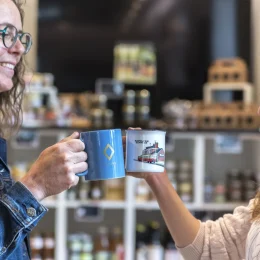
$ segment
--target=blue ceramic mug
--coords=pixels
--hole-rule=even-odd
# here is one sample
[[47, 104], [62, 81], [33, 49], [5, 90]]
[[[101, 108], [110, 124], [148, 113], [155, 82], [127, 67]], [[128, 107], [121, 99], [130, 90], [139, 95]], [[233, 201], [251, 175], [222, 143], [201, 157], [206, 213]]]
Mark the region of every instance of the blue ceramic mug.
[[105, 180], [125, 177], [124, 156], [123, 152], [122, 137], [122, 133], [120, 129], [109, 129], [107, 130], [100, 130], [84, 132], [80, 132], [80, 139], [85, 145], [85, 151], [88, 156], [87, 160], [88, 166], [88, 170], [82, 173], [76, 174], [79, 176], [85, 176], [85, 180], [89, 181], [100, 180]]

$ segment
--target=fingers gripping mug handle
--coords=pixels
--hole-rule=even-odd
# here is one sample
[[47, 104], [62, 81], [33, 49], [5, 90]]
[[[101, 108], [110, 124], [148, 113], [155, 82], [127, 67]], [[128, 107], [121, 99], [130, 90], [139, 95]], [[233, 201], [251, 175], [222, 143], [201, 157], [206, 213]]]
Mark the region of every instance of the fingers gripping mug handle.
[[[85, 171], [81, 173], [76, 173], [75, 175], [79, 177], [82, 177], [87, 175], [88, 174], [88, 170]], [[83, 140], [82, 140], [80, 135], [80, 139], [83, 143]]]

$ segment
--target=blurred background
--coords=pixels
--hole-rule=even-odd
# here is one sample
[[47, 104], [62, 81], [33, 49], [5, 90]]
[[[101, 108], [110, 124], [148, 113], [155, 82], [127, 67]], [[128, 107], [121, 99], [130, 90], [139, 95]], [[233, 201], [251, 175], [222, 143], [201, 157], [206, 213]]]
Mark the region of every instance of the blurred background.
[[[257, 113], [260, 89], [260, 78], [256, 72], [260, 64], [258, 54], [260, 49], [259, 20], [260, 3], [256, 0], [138, 0], [97, 0], [93, 1], [43, 0], [27, 0], [26, 9], [25, 31], [31, 32], [34, 40], [33, 48], [27, 57], [26, 92], [23, 106], [24, 120], [20, 133], [9, 141], [9, 162], [13, 176], [17, 180], [23, 176], [42, 150], [75, 131], [85, 131], [98, 129], [121, 128], [123, 132], [130, 126], [140, 126], [146, 129], [160, 129], [166, 131], [165, 166], [170, 180], [188, 209], [201, 220], [216, 219], [226, 213], [232, 212], [237, 205], [245, 205], [254, 197], [259, 185], [259, 127], [260, 121]], [[77, 186], [55, 197], [45, 199], [44, 204], [51, 210], [36, 228], [31, 237], [32, 259], [57, 259], [154, 260], [181, 259], [165, 225], [155, 198], [147, 184], [143, 181], [128, 177], [124, 179], [94, 182], [86, 182], [82, 178]]]
[[210, 0], [200, 0], [195, 2], [190, 0], [181, 1], [177, 0], [146, 0], [134, 1], [130, 0], [94, 1], [82, 2], [78, 0], [72, 1], [63, 1], [39, 0], [38, 52], [37, 67], [40, 72], [51, 71], [55, 76], [55, 82], [60, 92], [71, 92], [94, 91], [96, 78], [113, 78], [115, 61], [114, 48], [119, 41], [128, 44], [134, 43], [139, 44], [147, 42], [154, 46], [155, 64], [157, 71], [155, 80], [149, 89], [153, 93], [152, 97], [155, 117], [159, 112], [162, 103], [173, 98], [188, 99], [202, 99], [202, 88], [207, 78], [207, 71], [210, 64], [215, 58], [230, 57], [242, 57], [250, 66], [250, 1], [240, 0], [220, 1]]

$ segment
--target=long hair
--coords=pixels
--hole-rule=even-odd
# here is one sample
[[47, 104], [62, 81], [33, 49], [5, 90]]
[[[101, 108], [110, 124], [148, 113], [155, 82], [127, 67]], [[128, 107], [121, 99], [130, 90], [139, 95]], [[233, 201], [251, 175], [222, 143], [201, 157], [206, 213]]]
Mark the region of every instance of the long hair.
[[[23, 95], [25, 87], [24, 75], [25, 71], [25, 65], [23, 56], [17, 65], [16, 65], [13, 78], [13, 88], [8, 91], [0, 93], [0, 136], [7, 138], [18, 131], [19, 128], [22, 123], [22, 103]], [[18, 0], [10, 0], [15, 4], [18, 9], [21, 16], [22, 24], [24, 19], [24, 12], [22, 8], [24, 1]]]
[[259, 221], [260, 219], [260, 192], [259, 189], [254, 199], [253, 207], [252, 212], [252, 221]]

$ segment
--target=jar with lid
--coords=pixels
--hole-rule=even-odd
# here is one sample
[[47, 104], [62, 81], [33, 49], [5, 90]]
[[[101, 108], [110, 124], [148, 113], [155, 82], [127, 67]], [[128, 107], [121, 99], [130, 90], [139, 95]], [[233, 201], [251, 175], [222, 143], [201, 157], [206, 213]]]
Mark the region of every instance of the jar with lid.
[[226, 183], [227, 191], [227, 197], [228, 201], [232, 201], [232, 202], [236, 201], [237, 202], [242, 201], [242, 177], [241, 172], [237, 169], [231, 169], [229, 173], [227, 175], [227, 185]]
[[150, 116], [150, 107], [148, 106], [140, 106], [137, 108], [136, 115], [137, 119], [137, 123], [141, 126], [147, 126], [149, 122]]
[[177, 182], [178, 193], [183, 202], [191, 202], [193, 198], [192, 176], [190, 172], [182, 171], [181, 171], [178, 173]]
[[105, 128], [111, 128], [113, 126], [114, 122], [114, 114], [113, 110], [109, 109], [105, 109], [103, 114], [104, 122], [103, 124]]
[[142, 179], [137, 179], [136, 182], [137, 182], [136, 189], [136, 201], [148, 201], [150, 197], [150, 189], [146, 181]]
[[179, 163], [179, 170], [183, 172], [183, 171], [186, 172], [191, 172], [192, 170], [192, 162], [188, 160], [181, 160]]
[[253, 170], [249, 169], [248, 169], [243, 172], [242, 180], [243, 178], [242, 184], [243, 182], [243, 198], [241, 198], [245, 201], [249, 201], [249, 200], [254, 198], [256, 194], [258, 186], [257, 181], [256, 175], [255, 174]]
[[94, 95], [93, 101], [92, 106], [93, 104], [93, 108], [104, 109], [108, 108], [107, 107], [107, 97], [103, 94], [99, 94], [97, 95], [98, 94]]
[[134, 106], [135, 104], [136, 92], [133, 90], [127, 90], [126, 92], [125, 90], [124, 97], [124, 105], [128, 105], [127, 106], [129, 105]]
[[121, 179], [120, 178], [116, 179], [106, 180], [104, 183], [104, 189], [105, 199], [108, 200], [116, 200], [121, 201], [119, 200], [124, 200], [125, 192], [125, 183], [124, 179]]
[[167, 170], [168, 171], [176, 172], [177, 170], [177, 162], [173, 160], [166, 160], [165, 165], [165, 167]]
[[93, 109], [91, 111], [91, 118], [92, 124], [94, 128], [98, 128], [102, 127], [103, 123], [103, 111], [101, 109], [97, 108]]
[[144, 89], [142, 90], [137, 92], [137, 104], [140, 106], [148, 106], [149, 108], [150, 104], [150, 92], [148, 90]]
[[136, 112], [135, 106], [131, 105], [124, 105], [123, 108], [123, 122], [124, 126], [129, 126], [134, 125], [135, 121], [135, 110]]

